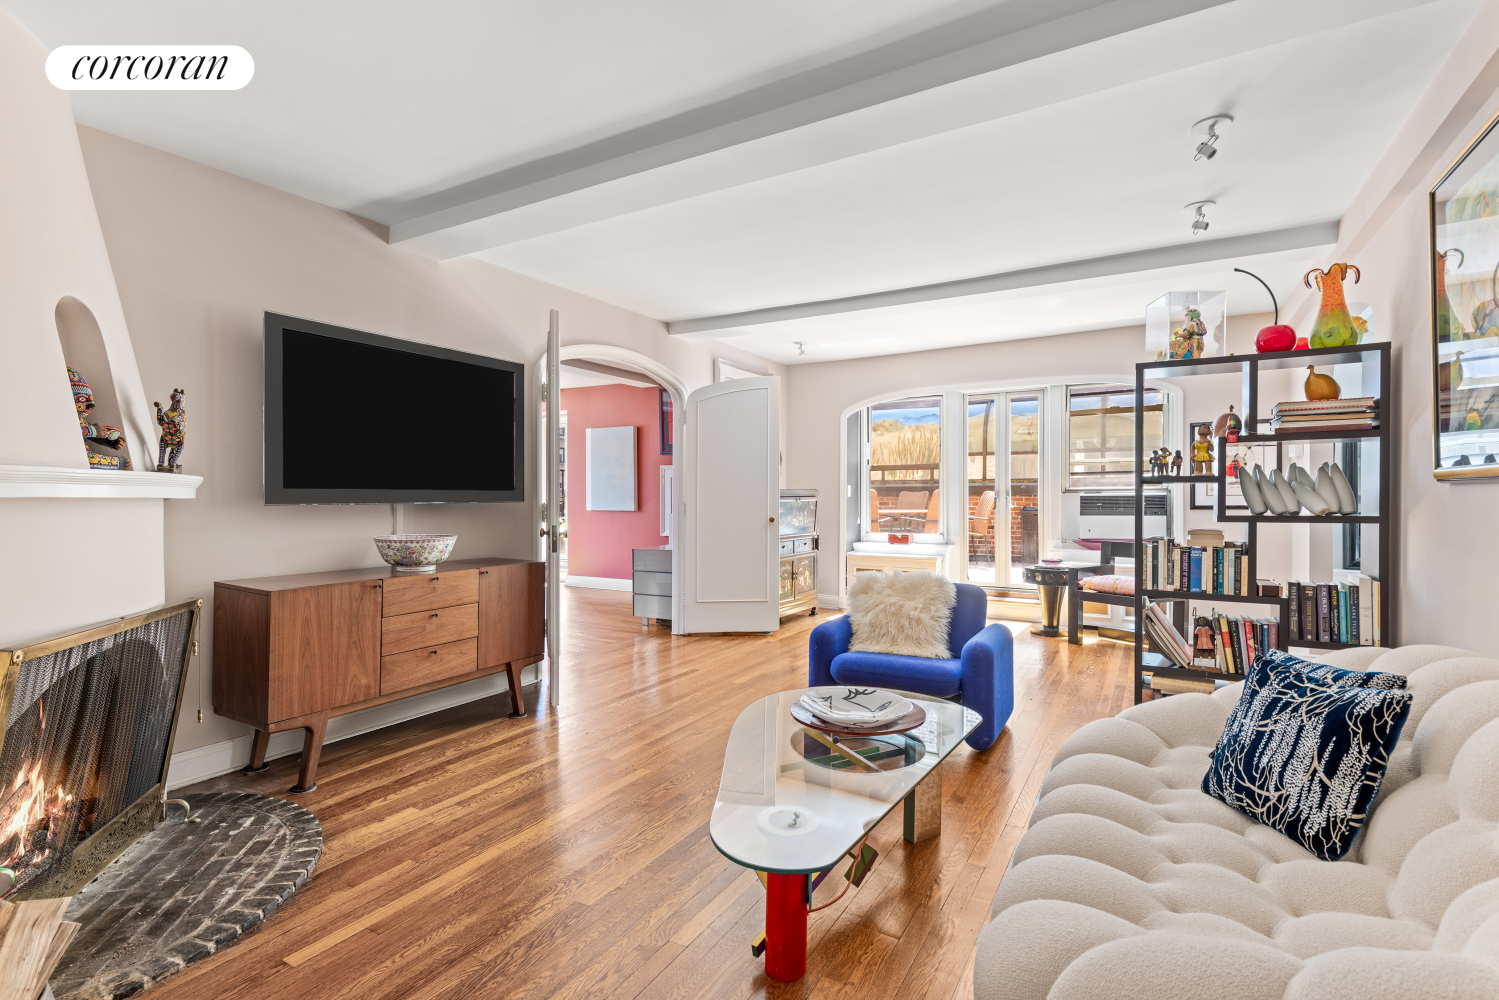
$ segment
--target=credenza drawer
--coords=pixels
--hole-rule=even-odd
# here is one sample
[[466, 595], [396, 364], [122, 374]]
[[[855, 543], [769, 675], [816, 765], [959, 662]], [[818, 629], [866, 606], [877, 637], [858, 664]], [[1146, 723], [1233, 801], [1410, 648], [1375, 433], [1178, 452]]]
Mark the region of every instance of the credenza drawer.
[[637, 570], [633, 572], [633, 578], [632, 582], [634, 594], [643, 595], [671, 596], [671, 589], [672, 575], [668, 573], [645, 572]]
[[382, 642], [381, 651], [383, 656], [475, 637], [478, 633], [478, 604], [471, 604], [384, 618], [382, 622]]
[[672, 550], [662, 548], [638, 548], [632, 550], [632, 569], [637, 571], [660, 572], [671, 573]]
[[472, 569], [442, 572], [440, 568], [433, 575], [412, 575], [388, 578], [383, 581], [384, 589], [383, 616], [392, 617], [420, 611], [429, 611], [476, 603], [478, 599], [479, 570]]
[[380, 692], [382, 696], [477, 671], [477, 638], [470, 638], [381, 657], [380, 668]]
[[635, 617], [653, 617], [668, 620], [672, 617], [672, 605], [670, 596], [634, 594], [632, 600], [632, 612]]

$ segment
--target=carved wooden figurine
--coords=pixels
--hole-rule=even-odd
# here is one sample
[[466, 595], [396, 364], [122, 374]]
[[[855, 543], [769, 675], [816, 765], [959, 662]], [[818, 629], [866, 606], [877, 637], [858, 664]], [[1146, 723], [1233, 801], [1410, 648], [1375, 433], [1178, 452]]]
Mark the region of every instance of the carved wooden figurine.
[[180, 460], [185, 440], [185, 409], [182, 402], [184, 391], [180, 389], [173, 389], [170, 398], [171, 407], [164, 411], [159, 402], [152, 402], [156, 409], [156, 418], [162, 430], [160, 438], [158, 462], [155, 471], [177, 473], [182, 471]]
[[125, 447], [125, 437], [121, 428], [89, 422], [88, 417], [96, 406], [91, 390], [84, 376], [69, 366], [67, 371], [89, 463], [91, 468], [131, 470], [129, 456], [101, 454], [90, 449], [89, 444], [119, 452]]
[[1204, 423], [1197, 426], [1197, 438], [1192, 444], [1192, 468], [1193, 474], [1206, 475], [1212, 472], [1211, 466], [1214, 456], [1210, 437], [1211, 429], [1209, 425]]
[[1175, 452], [1171, 462], [1172, 475], [1181, 475], [1181, 470], [1183, 463], [1183, 456], [1179, 450]]

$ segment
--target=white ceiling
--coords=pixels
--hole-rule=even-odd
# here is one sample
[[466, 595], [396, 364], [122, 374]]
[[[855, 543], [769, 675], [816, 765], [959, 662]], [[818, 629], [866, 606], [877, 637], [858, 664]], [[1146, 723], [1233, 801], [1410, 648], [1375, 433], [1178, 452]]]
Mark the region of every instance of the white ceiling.
[[[442, 258], [464, 253], [667, 320], [698, 319], [1185, 245], [1192, 262], [1142, 269], [1123, 258], [1120, 272], [894, 307], [698, 324], [707, 334], [790, 364], [1140, 323], [1145, 302], [1174, 287], [1228, 288], [1233, 313], [1264, 311], [1264, 291], [1231, 268], [1255, 269], [1285, 298], [1329, 241], [1234, 257], [1190, 237], [1185, 202], [1212, 197], [1210, 238], [1274, 234], [1339, 218], [1478, 6], [1479, 0], [1167, 0], [1152, 4], [1067, 0], [941, 3], [930, 0], [769, 0], [756, 4], [554, 2], [517, 4], [361, 2], [228, 4], [0, 1], [48, 46], [83, 42], [234, 43], [252, 51], [257, 77], [243, 92], [71, 94], [78, 120], [394, 226], [392, 241]], [[1193, 162], [1189, 124], [1221, 110], [1235, 115], [1212, 162]]]
[[751, 4], [694, 2], [690, 0], [524, 0], [499, 3], [480, 0], [257, 0], [251, 4], [192, 0], [2, 0], [1, 5], [49, 48], [65, 44], [236, 44], [248, 49], [256, 63], [256, 78], [240, 92], [73, 92], [77, 120], [334, 207], [382, 221], [405, 200], [687, 108], [851, 49], [873, 46], [894, 29], [981, 6], [949, 0], [762, 0]]

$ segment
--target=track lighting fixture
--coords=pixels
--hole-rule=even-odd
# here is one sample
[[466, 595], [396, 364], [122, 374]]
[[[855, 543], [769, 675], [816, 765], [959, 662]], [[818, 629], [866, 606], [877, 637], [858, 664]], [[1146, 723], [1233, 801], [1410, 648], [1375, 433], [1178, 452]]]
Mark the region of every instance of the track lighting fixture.
[[799, 356], [806, 356], [805, 343], [801, 341], [793, 341], [794, 345], [798, 348], [798, 352]]
[[1234, 119], [1227, 114], [1217, 114], [1201, 120], [1192, 125], [1188, 133], [1201, 140], [1195, 149], [1194, 160], [1210, 160], [1217, 154], [1216, 143], [1220, 137], [1220, 130]]
[[1191, 235], [1196, 236], [1206, 231], [1210, 227], [1205, 215], [1205, 207], [1217, 204], [1211, 200], [1203, 200], [1190, 203], [1183, 207], [1187, 210], [1195, 210], [1195, 215], [1191, 223]]

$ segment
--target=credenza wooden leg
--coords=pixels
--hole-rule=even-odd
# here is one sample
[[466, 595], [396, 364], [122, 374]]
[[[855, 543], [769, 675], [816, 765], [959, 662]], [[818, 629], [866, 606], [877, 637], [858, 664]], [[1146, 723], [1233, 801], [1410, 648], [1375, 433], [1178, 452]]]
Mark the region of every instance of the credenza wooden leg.
[[316, 788], [316, 773], [327, 726], [328, 712], [323, 712], [306, 718], [304, 725], [304, 743], [300, 765], [298, 784], [288, 790], [293, 793], [310, 792]]
[[509, 717], [513, 719], [526, 717], [526, 713], [521, 686], [521, 667], [518, 661], [511, 661], [507, 666], [509, 681], [509, 690], [512, 706], [512, 710]]
[[270, 733], [256, 729], [253, 737], [251, 757], [249, 764], [243, 769], [243, 773], [253, 773], [265, 770], [269, 766], [265, 761]]

